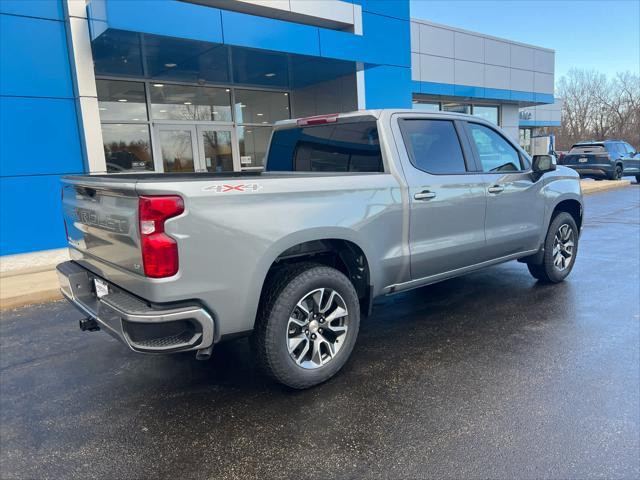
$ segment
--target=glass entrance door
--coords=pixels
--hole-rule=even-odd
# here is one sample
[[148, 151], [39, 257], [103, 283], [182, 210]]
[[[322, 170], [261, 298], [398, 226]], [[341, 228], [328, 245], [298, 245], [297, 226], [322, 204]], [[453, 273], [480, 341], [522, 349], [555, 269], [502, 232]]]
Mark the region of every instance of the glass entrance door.
[[194, 172], [198, 162], [197, 157], [198, 150], [196, 141], [197, 135], [195, 126], [169, 125], [157, 125], [157, 137], [156, 157], [161, 159], [163, 171], [168, 173], [175, 172]]
[[239, 165], [236, 165], [237, 154], [235, 150], [236, 143], [232, 127], [223, 127], [204, 125], [198, 125], [197, 130], [200, 166], [200, 171], [217, 172], [222, 172], [239, 170]]
[[162, 162], [162, 171], [167, 173], [178, 172], [218, 172], [239, 171], [238, 150], [236, 137], [233, 127], [201, 124], [192, 125], [160, 124], [156, 126], [156, 158], [160, 158]]

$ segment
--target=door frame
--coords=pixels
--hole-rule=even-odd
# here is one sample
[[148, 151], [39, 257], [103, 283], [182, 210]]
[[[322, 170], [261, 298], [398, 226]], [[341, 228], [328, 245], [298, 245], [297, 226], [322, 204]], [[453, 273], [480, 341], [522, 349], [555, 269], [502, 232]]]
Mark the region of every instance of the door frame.
[[199, 151], [198, 153], [197, 133], [196, 126], [190, 123], [163, 122], [161, 123], [154, 123], [152, 127], [152, 140], [155, 172], [164, 173], [164, 165], [160, 143], [160, 132], [164, 130], [167, 131], [181, 130], [186, 131], [190, 131], [191, 136], [192, 150], [194, 165], [194, 172], [198, 172]]
[[204, 143], [202, 140], [202, 132], [206, 131], [223, 132], [230, 132], [230, 137], [233, 167], [233, 171], [238, 173], [241, 169], [239, 154], [239, 144], [237, 140], [236, 129], [234, 125], [223, 125], [216, 123], [199, 123], [195, 125], [197, 137], [198, 153], [199, 160], [198, 163], [200, 170], [195, 170], [197, 171], [207, 172], [204, 149]]
[[194, 160], [194, 172], [206, 172], [206, 166], [204, 154], [204, 144], [200, 138], [202, 131], [207, 130], [231, 132], [231, 137], [233, 165], [234, 171], [238, 172], [242, 170], [239, 151], [239, 143], [237, 137], [237, 130], [235, 124], [231, 122], [189, 121], [183, 122], [172, 120], [162, 120], [151, 122], [151, 137], [153, 149], [154, 167], [156, 173], [164, 173], [164, 166], [160, 144], [159, 132], [163, 130], [190, 130], [192, 139], [192, 145]]

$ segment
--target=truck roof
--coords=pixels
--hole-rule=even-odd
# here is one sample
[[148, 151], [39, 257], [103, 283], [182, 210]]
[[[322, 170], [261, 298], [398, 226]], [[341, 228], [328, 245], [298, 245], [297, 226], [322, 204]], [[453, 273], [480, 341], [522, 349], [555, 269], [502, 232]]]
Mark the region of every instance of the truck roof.
[[427, 111], [411, 109], [367, 109], [361, 110], [296, 118], [278, 121], [274, 125], [274, 129], [278, 130], [300, 126], [334, 122], [339, 120], [360, 118], [363, 120], [378, 120], [383, 113], [393, 114], [404, 113], [426, 115], [438, 117], [447, 117], [465, 119], [474, 119], [474, 121], [483, 120], [482, 118], [476, 116], [454, 112], [436, 111]]

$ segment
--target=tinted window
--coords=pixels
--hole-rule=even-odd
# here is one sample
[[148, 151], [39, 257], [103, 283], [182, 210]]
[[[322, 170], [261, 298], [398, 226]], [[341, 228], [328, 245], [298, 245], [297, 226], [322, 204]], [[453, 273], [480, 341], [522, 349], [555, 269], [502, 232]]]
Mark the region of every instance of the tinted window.
[[279, 130], [274, 132], [268, 154], [267, 165], [267, 171], [318, 171], [341, 172], [383, 172], [383, 165], [379, 143], [376, 121], [359, 121], [348, 123], [340, 123]]
[[151, 153], [149, 129], [148, 125], [144, 124], [103, 124], [102, 128], [103, 144], [107, 169], [109, 173], [114, 173], [130, 171], [148, 171], [154, 169]]
[[215, 121], [231, 121], [231, 98], [228, 89], [221, 88], [174, 85], [159, 83], [150, 84], [152, 117], [156, 119]]
[[521, 166], [520, 157], [518, 152], [510, 143], [494, 130], [485, 126], [473, 123], [468, 123], [472, 140], [476, 147], [482, 166], [484, 172], [498, 172], [521, 171]]
[[466, 172], [466, 167], [460, 143], [453, 122], [445, 120], [412, 119], [401, 121], [401, 128], [407, 150], [412, 163], [417, 169], [436, 174], [450, 174]]

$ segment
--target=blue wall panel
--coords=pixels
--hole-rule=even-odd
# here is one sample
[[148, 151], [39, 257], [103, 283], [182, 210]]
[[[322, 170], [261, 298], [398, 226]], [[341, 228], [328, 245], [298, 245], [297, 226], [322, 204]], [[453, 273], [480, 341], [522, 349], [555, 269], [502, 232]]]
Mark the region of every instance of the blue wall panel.
[[233, 45], [270, 50], [316, 56], [320, 55], [320, 50], [317, 27], [305, 25], [279, 20], [223, 10], [222, 15], [222, 20], [224, 32], [224, 42]]
[[106, 2], [106, 20], [110, 28], [162, 35], [219, 43], [223, 42], [220, 9], [176, 1], [139, 0], [115, 1], [111, 0]]
[[64, 97], [71, 98], [73, 94], [66, 40], [65, 28], [63, 22], [0, 14], [0, 95], [33, 96]]
[[64, 247], [66, 243], [61, 210], [61, 191], [60, 180], [58, 176], [40, 175], [42, 176], [28, 176], [0, 178], [0, 203], [2, 210], [0, 217], [0, 255], [12, 254]]
[[365, 70], [365, 94], [366, 108], [374, 109], [379, 108], [411, 108], [412, 103], [411, 88], [411, 69], [407, 67], [399, 67], [382, 65], [380, 66], [368, 66]]
[[74, 99], [29, 98], [13, 97], [0, 97], [0, 171], [0, 176], [35, 175], [50, 174], [83, 173], [83, 166]]
[[410, 67], [411, 60], [410, 55], [410, 25], [408, 21], [371, 14], [364, 12], [363, 17], [363, 36], [327, 29], [319, 29], [320, 37], [320, 45], [322, 56], [346, 60], [355, 60], [370, 63]]
[[386, 16], [409, 20], [410, 16], [410, 6], [409, 1], [397, 0], [352, 0], [352, 3], [358, 4], [362, 6], [363, 11]]
[[63, 12], [61, 0], [0, 0], [0, 13], [5, 13], [10, 14], [27, 16], [57, 20], [63, 20]]

